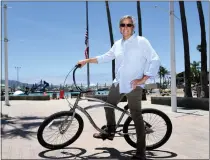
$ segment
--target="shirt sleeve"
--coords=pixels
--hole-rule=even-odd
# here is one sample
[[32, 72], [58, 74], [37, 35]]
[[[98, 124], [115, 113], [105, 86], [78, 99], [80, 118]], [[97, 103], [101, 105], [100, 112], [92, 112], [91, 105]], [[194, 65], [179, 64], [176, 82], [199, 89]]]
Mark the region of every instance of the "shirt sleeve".
[[109, 51], [102, 55], [98, 56], [96, 56], [98, 64], [99, 63], [103, 63], [108, 62], [114, 59], [115, 59], [115, 55], [114, 52], [115, 48], [115, 44], [114, 44]]
[[150, 78], [154, 78], [158, 73], [160, 65], [160, 59], [158, 55], [151, 45], [149, 41], [145, 38], [143, 39], [144, 53], [147, 60], [147, 63], [144, 70], [144, 75], [146, 75], [150, 77]]

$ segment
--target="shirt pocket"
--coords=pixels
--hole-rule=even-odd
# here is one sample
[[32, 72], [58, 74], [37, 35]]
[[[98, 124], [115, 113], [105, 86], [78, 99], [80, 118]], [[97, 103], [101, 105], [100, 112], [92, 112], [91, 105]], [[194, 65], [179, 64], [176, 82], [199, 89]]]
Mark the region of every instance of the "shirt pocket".
[[137, 65], [137, 66], [142, 65], [146, 62], [146, 60], [145, 53], [141, 50], [136, 48], [132, 48], [128, 50], [125, 59], [126, 57], [126, 60], [130, 63]]

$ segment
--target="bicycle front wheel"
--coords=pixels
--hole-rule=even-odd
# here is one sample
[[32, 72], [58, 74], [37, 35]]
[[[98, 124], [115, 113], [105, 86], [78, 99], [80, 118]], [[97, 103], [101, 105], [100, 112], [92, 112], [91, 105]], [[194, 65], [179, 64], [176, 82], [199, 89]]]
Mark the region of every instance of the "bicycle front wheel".
[[75, 113], [74, 117], [72, 120], [73, 114], [73, 113], [69, 111], [63, 111], [53, 114], [44, 120], [40, 126], [37, 134], [38, 142], [44, 147], [50, 149], [61, 149], [73, 143], [80, 136], [82, 132], [84, 127], [84, 123], [83, 120], [79, 114]]

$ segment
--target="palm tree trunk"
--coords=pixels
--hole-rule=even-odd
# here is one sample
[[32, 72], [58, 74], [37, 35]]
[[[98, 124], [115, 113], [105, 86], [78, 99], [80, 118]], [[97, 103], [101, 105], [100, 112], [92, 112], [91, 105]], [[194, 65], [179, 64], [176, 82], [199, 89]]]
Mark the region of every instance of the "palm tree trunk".
[[138, 24], [139, 36], [142, 36], [142, 26], [141, 13], [140, 1], [137, 1], [137, 10], [138, 20]]
[[161, 87], [161, 83], [162, 75], [160, 73], [160, 89]]
[[197, 7], [199, 16], [201, 32], [201, 91], [205, 92], [204, 93], [204, 97], [207, 98], [209, 97], [208, 88], [207, 70], [207, 48], [206, 39], [205, 22], [203, 12], [201, 1], [197, 1]]
[[[110, 13], [108, 1], [105, 1], [106, 7], [107, 16], [109, 29], [110, 38], [111, 46], [113, 46], [114, 42], [113, 34], [112, 30], [112, 26]], [[114, 81], [115, 78], [115, 60], [112, 60], [112, 77]]]
[[185, 97], [192, 97], [191, 85], [191, 81], [190, 74], [191, 76], [190, 72], [191, 74], [190, 67], [190, 61], [189, 44], [188, 36], [187, 23], [185, 14], [185, 10], [184, 1], [179, 1], [180, 11], [181, 18], [182, 30], [184, 46], [184, 53], [185, 69]]
[[[140, 1], [138, 0], [137, 1], [137, 10], [138, 20], [138, 24], [139, 36], [142, 36], [142, 26], [141, 13]], [[146, 100], [146, 93], [145, 89], [143, 89], [142, 100]]]

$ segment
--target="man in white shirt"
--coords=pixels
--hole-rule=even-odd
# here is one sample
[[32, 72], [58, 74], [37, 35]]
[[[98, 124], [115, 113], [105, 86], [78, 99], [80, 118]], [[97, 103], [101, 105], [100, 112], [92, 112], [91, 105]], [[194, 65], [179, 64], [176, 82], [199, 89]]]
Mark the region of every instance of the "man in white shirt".
[[[77, 63], [82, 65], [81, 67], [88, 63], [102, 63], [109, 62], [115, 59], [115, 69], [116, 77], [112, 85], [107, 98], [107, 102], [116, 105], [120, 102], [122, 96], [126, 95], [128, 102], [129, 109], [136, 128], [137, 138], [137, 149], [136, 154], [131, 158], [136, 159], [146, 159], [145, 151], [146, 147], [145, 136], [145, 131], [141, 109], [142, 92], [145, 84], [148, 78], [154, 78], [157, 74], [159, 69], [160, 63], [159, 57], [149, 42], [145, 37], [139, 36], [134, 35], [135, 22], [132, 16], [123, 16], [120, 20], [119, 24], [120, 30], [121, 35], [122, 33], [122, 39], [118, 40], [114, 44], [108, 52], [102, 55], [80, 61]], [[115, 116], [114, 109], [109, 108], [105, 108], [107, 123], [108, 134], [104, 135], [100, 133], [95, 133], [93, 136], [96, 138], [103, 138], [105, 135], [108, 140], [113, 140], [114, 136], [116, 122], [115, 121]]]

